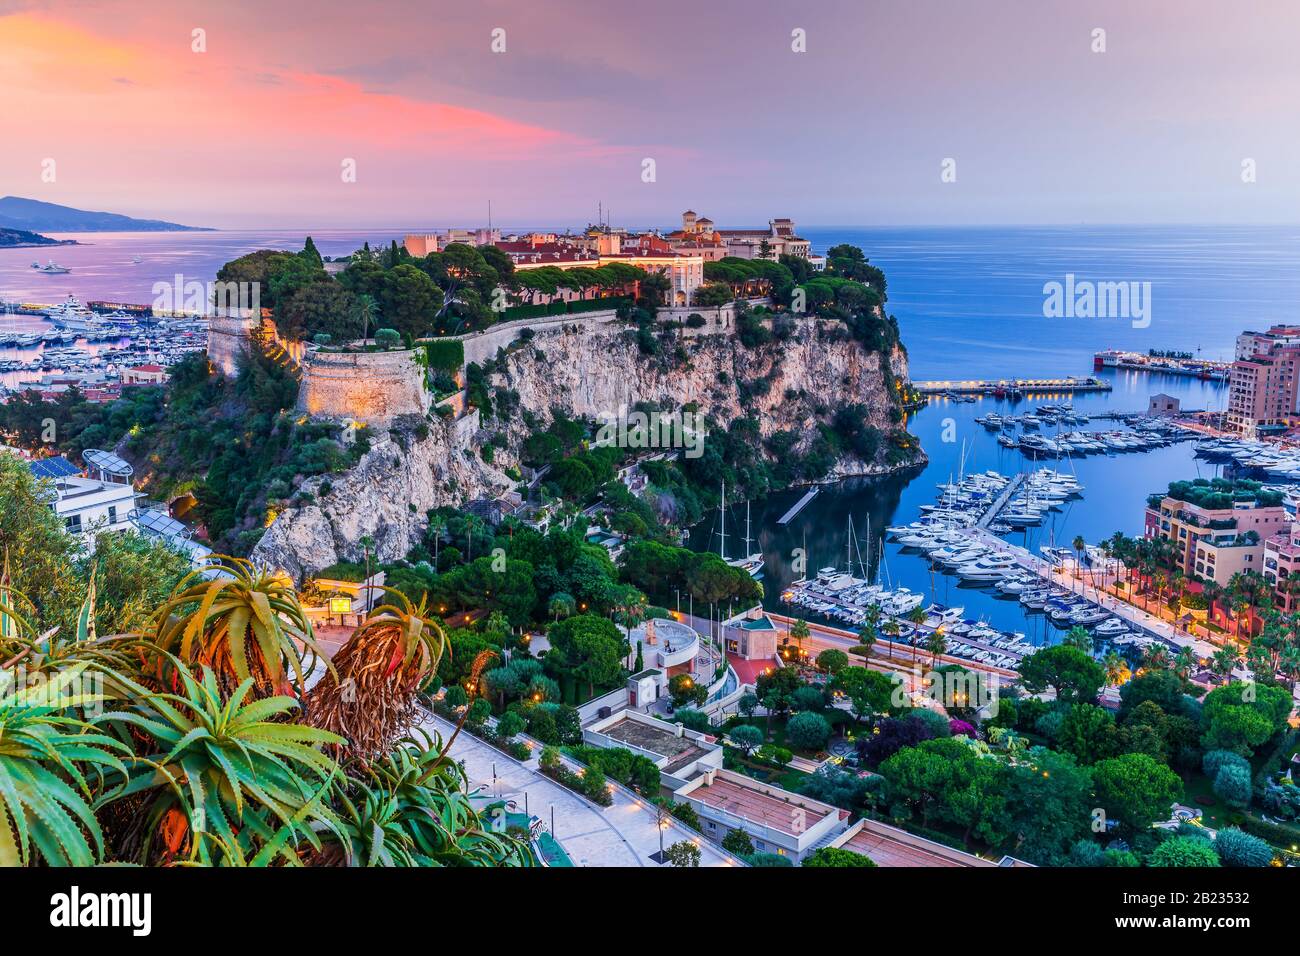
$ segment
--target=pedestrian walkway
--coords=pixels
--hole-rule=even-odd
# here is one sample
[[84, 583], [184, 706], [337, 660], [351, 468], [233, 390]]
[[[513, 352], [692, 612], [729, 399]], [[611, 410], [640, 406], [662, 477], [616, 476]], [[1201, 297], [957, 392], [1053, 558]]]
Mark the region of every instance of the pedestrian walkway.
[[[515, 802], [517, 811], [535, 815], [548, 830], [554, 818], [554, 835], [577, 866], [606, 867], [660, 866], [652, 857], [660, 849], [660, 835], [655, 808], [626, 790], [613, 785], [613, 805], [600, 808], [542, 774], [537, 768], [537, 747], [529, 761], [522, 763], [463, 731], [452, 744], [450, 757], [463, 765], [472, 791], [478, 790], [482, 804], [502, 799]], [[694, 841], [701, 851], [701, 866], [738, 865], [733, 858], [676, 820], [671, 820], [662, 840], [665, 846], [684, 840]], [[439, 734], [444, 741], [450, 739], [455, 727], [440, 717], [432, 716], [421, 724], [426, 731]]]

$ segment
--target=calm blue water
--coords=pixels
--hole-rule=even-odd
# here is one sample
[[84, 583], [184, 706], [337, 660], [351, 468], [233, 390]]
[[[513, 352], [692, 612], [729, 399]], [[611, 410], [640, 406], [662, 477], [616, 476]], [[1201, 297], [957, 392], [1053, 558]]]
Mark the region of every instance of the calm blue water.
[[[1092, 353], [1102, 348], [1199, 350], [1204, 358], [1231, 358], [1234, 338], [1240, 330], [1291, 321], [1300, 294], [1300, 226], [1122, 227], [982, 228], [800, 229], [819, 252], [841, 241], [860, 246], [887, 275], [890, 311], [898, 317], [915, 379], [1079, 374], [1088, 372]], [[1043, 318], [1043, 284], [1063, 281], [1067, 272], [1088, 280], [1151, 282], [1151, 325], [1137, 330], [1125, 319]]]

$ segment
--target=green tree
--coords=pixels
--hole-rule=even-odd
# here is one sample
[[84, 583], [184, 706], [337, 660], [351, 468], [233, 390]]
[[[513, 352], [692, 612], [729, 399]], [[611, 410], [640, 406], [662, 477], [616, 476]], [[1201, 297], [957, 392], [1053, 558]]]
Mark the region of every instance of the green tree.
[[1238, 809], [1244, 809], [1250, 804], [1252, 793], [1252, 783], [1249, 768], [1238, 765], [1229, 764], [1220, 768], [1213, 781], [1213, 792], [1229, 806]]
[[825, 747], [831, 732], [831, 727], [828, 721], [821, 715], [811, 711], [804, 711], [790, 718], [786, 726], [786, 738], [794, 747], [809, 751], [820, 751]]
[[411, 264], [399, 264], [386, 273], [380, 297], [381, 308], [386, 323], [408, 339], [423, 337], [433, 332], [435, 317], [443, 304], [443, 293], [427, 274]]
[[1027, 689], [1037, 693], [1050, 687], [1055, 690], [1058, 700], [1067, 703], [1078, 701], [1092, 702], [1105, 681], [1105, 673], [1100, 664], [1078, 648], [1065, 645], [1056, 645], [1044, 649], [1024, 659], [1020, 666], [1021, 679]]
[[752, 841], [745, 831], [737, 828], [730, 830], [721, 842], [722, 848], [736, 856], [747, 857], [755, 852]]
[[828, 648], [819, 653], [816, 659], [817, 667], [824, 672], [833, 675], [837, 673], [848, 665], [848, 655], [842, 651]]
[[551, 625], [547, 632], [552, 649], [547, 659], [556, 654], [559, 666], [587, 684], [589, 697], [595, 697], [597, 686], [606, 687], [618, 681], [623, 674], [623, 661], [629, 650], [626, 639], [609, 619], [592, 614], [580, 614]]
[[1275, 855], [1275, 851], [1266, 841], [1246, 833], [1235, 826], [1218, 830], [1214, 843], [1214, 847], [1223, 865], [1230, 867], [1258, 867], [1269, 866]]
[[1076, 703], [1069, 706], [1056, 734], [1055, 743], [1058, 749], [1074, 755], [1083, 765], [1091, 765], [1102, 759], [1115, 755], [1117, 746], [1115, 721], [1109, 712], [1093, 704]]
[[841, 693], [850, 700], [855, 717], [860, 720], [869, 716], [887, 713], [891, 709], [893, 695], [898, 685], [894, 677], [881, 672], [855, 666], [842, 668], [835, 675], [830, 684], [832, 690]]
[[760, 728], [750, 725], [740, 725], [733, 728], [728, 735], [732, 743], [740, 749], [747, 756], [751, 755], [756, 749], [762, 745], [765, 739], [765, 734]]
[[1169, 818], [1172, 804], [1182, 797], [1183, 785], [1179, 777], [1167, 767], [1145, 754], [1123, 754], [1116, 757], [1099, 761], [1093, 768], [1097, 799], [1102, 807], [1110, 816], [1119, 820], [1132, 832], [1144, 832], [1154, 823]]
[[1148, 858], [1148, 865], [1155, 867], [1217, 867], [1221, 865], [1219, 857], [1209, 840], [1196, 837], [1175, 836], [1164, 841], [1152, 851]]
[[878, 866], [869, 856], [840, 848], [828, 847], [821, 847], [805, 858], [801, 865], [807, 867], [851, 868], [853, 867], [872, 868]]
[[679, 841], [668, 846], [664, 852], [664, 858], [670, 865], [676, 868], [691, 868], [699, 866], [702, 858], [701, 851], [697, 845], [690, 841]]

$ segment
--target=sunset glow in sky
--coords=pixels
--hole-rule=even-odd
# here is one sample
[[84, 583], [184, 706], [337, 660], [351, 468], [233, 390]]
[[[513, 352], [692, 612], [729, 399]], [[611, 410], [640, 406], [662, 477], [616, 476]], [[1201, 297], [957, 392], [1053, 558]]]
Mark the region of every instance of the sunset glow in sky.
[[[144, 3], [0, 0], [0, 109], [7, 141], [0, 153], [0, 193], [146, 217], [225, 227], [481, 225], [491, 199], [495, 221], [506, 226], [584, 224], [603, 201], [618, 225], [667, 225], [688, 205], [722, 224], [754, 225], [783, 214], [805, 224], [1295, 221], [1300, 218], [1299, 3], [1269, 0], [1227, 6], [1207, 0], [985, 0], [767, 2], [658, 0], [653, 4], [564, 0], [448, 4], [399, 0], [374, 5], [315, 0]], [[808, 52], [792, 52], [791, 30], [805, 30]], [[957, 182], [940, 181], [945, 158], [956, 159]], [[490, 50], [495, 28], [505, 30], [506, 52]], [[357, 182], [342, 181], [345, 159], [356, 160]], [[1096, 28], [1106, 30], [1106, 52], [1091, 50]], [[56, 160], [56, 181], [41, 181], [46, 158]], [[655, 160], [656, 181], [641, 181], [645, 158]], [[193, 30], [206, 33], [206, 52], [192, 51]], [[1254, 160], [1256, 182], [1241, 181], [1245, 160]]]

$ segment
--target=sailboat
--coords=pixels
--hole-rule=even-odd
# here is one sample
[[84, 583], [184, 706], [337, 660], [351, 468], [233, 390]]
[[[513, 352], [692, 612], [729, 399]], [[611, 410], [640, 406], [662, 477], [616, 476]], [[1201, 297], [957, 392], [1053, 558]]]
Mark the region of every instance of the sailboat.
[[726, 561], [729, 565], [743, 569], [753, 578], [758, 579], [762, 577], [764, 572], [764, 561], [762, 553], [751, 550], [752, 537], [751, 532], [750, 503], [747, 499], [746, 504], [746, 530], [744, 538], [745, 546], [745, 557], [734, 559]]

